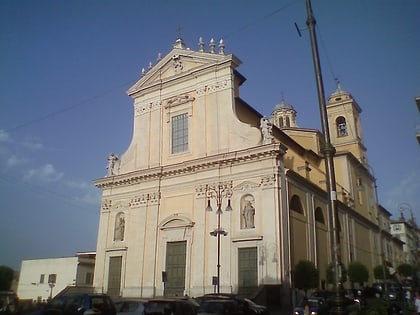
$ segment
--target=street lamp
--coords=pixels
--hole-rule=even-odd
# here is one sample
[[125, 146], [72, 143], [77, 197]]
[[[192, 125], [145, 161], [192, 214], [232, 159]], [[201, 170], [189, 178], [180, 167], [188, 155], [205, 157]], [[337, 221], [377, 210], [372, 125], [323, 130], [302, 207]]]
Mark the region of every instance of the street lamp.
[[55, 287], [55, 283], [53, 282], [49, 282], [48, 284], [50, 288], [50, 291], [49, 300], [53, 299], [52, 298], [53, 288]]
[[231, 197], [233, 193], [232, 184], [231, 182], [227, 183], [221, 183], [210, 185], [206, 185], [207, 206], [205, 210], [209, 212], [213, 210], [211, 206], [210, 200], [215, 199], [217, 207], [216, 216], [217, 214], [217, 228], [210, 232], [211, 236], [217, 237], [217, 276], [216, 283], [217, 293], [220, 293], [220, 251], [220, 246], [221, 236], [225, 236], [229, 233], [221, 227], [221, 216], [223, 213], [222, 209], [222, 205], [223, 199], [227, 199], [227, 205], [224, 211], [232, 211], [231, 202]]

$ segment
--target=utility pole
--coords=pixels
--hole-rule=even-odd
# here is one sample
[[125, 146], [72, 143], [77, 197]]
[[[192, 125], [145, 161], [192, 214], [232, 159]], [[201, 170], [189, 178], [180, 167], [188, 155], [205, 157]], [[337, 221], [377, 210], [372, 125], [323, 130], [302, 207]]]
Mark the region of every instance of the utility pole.
[[306, 0], [307, 18], [307, 24], [310, 36], [314, 68], [316, 80], [323, 135], [324, 137], [324, 146], [321, 152], [324, 154], [326, 174], [326, 178], [328, 197], [328, 207], [330, 223], [332, 223], [332, 229], [331, 238], [333, 254], [333, 259], [335, 274], [335, 290], [334, 307], [331, 311], [332, 314], [345, 314], [344, 303], [344, 294], [343, 285], [341, 281], [341, 255], [340, 236], [338, 226], [338, 221], [337, 196], [333, 156], [334, 158], [335, 150], [331, 144], [325, 98], [323, 82], [315, 29], [316, 22], [312, 11], [311, 0]]

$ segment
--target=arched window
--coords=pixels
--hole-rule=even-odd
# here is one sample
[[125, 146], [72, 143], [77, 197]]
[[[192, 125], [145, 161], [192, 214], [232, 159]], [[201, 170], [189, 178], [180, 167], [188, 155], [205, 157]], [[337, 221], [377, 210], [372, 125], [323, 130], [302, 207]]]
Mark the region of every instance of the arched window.
[[322, 208], [318, 207], [315, 210], [315, 221], [321, 223], [321, 224], [325, 224], [324, 214], [323, 213]]
[[301, 214], [304, 215], [304, 213], [302, 205], [300, 199], [297, 195], [293, 195], [290, 202], [290, 208], [291, 210]]
[[337, 134], [338, 137], [343, 137], [348, 135], [346, 120], [343, 116], [338, 116], [336, 120]]
[[289, 116], [286, 116], [286, 127], [290, 127], [290, 120]]
[[114, 237], [114, 241], [122, 241], [124, 240], [125, 226], [125, 217], [123, 212], [121, 212], [117, 214], [115, 220]]
[[279, 125], [279, 129], [280, 128], [284, 127], [283, 118], [281, 115], [278, 120]]

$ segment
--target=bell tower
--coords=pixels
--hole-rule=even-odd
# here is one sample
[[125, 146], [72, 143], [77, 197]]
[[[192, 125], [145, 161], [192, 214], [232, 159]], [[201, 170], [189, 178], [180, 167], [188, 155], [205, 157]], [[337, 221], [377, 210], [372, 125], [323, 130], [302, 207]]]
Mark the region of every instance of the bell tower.
[[331, 143], [335, 148], [337, 152], [351, 152], [362, 164], [367, 164], [366, 148], [363, 143], [360, 116], [362, 110], [350, 93], [343, 90], [338, 82], [336, 91], [329, 96], [327, 106], [328, 121], [330, 128], [330, 133]]

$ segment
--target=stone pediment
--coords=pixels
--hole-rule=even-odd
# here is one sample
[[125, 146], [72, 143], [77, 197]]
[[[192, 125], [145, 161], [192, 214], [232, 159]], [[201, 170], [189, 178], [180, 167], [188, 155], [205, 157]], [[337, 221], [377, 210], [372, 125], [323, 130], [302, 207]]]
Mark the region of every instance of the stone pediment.
[[[212, 53], [192, 51], [187, 49], [182, 49], [174, 48], [173, 50], [160, 60], [146, 72], [142, 74], [142, 76], [127, 92], [128, 95], [132, 95], [145, 89], [155, 86], [160, 86], [161, 84], [180, 77], [186, 76], [192, 73], [209, 69], [224, 62], [230, 62], [234, 59], [233, 55], [225, 55]], [[236, 64], [237, 65], [241, 62], [235, 59]]]

